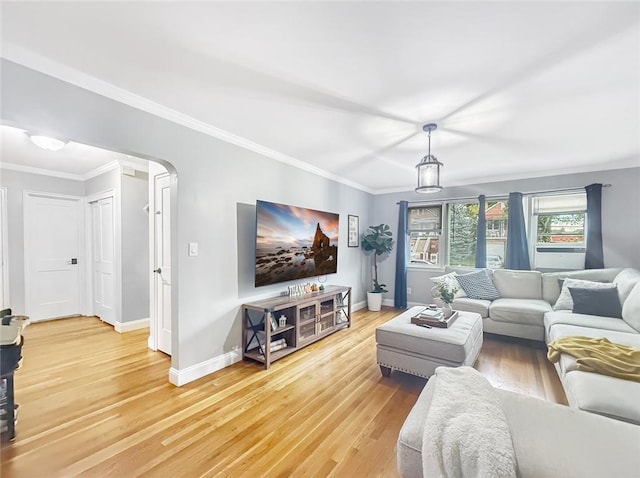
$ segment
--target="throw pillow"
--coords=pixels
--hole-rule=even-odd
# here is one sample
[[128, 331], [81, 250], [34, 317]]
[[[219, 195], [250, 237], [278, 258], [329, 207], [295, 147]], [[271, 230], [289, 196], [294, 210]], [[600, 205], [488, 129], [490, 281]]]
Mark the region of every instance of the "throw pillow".
[[622, 309], [616, 287], [595, 289], [579, 288], [569, 287], [573, 303], [573, 307], [572, 311], [575, 313], [590, 315], [607, 317], [622, 318]]
[[640, 282], [634, 286], [634, 287], [624, 302], [622, 313], [623, 320], [640, 333]]
[[610, 288], [614, 288], [616, 284], [610, 283], [597, 282], [578, 279], [566, 278], [563, 283], [561, 292], [553, 308], [555, 310], [573, 310], [573, 303], [570, 291], [569, 290], [570, 287], [591, 289]]
[[493, 282], [489, 270], [483, 269], [478, 271], [467, 274], [457, 276], [456, 279], [469, 298], [487, 300], [494, 300], [501, 297]]
[[452, 273], [445, 274], [441, 276], [433, 277], [431, 279], [435, 286], [438, 287], [445, 286], [448, 290], [452, 290], [455, 288], [459, 289], [460, 287], [456, 277], [457, 276], [456, 272], [450, 272]]

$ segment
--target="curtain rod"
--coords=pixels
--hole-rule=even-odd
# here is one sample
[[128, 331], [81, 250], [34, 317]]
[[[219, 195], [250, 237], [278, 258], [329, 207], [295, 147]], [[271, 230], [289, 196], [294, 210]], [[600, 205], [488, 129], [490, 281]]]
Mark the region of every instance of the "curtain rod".
[[[450, 201], [456, 200], [454, 201], [477, 199], [479, 196], [469, 196], [467, 197], [460, 197], [438, 198], [428, 199], [416, 201], [408, 201], [408, 204], [441, 202]], [[584, 191], [584, 187], [574, 187], [572, 188], [565, 188], [545, 190], [524, 192], [523, 196], [561, 192], [576, 191]], [[490, 199], [504, 198], [506, 194], [497, 194], [493, 195], [486, 195], [485, 198]], [[603, 184], [602, 188], [608, 188], [612, 186], [611, 184]], [[399, 202], [395, 203], [399, 205]], [[508, 196], [507, 192], [506, 196]]]

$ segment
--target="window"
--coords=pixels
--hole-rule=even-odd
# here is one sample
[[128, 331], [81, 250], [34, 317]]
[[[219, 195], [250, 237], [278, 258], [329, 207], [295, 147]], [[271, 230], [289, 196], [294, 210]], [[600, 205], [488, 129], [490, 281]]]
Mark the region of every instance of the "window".
[[[477, 244], [477, 231], [479, 208], [477, 199], [436, 205], [409, 207], [407, 233], [409, 237], [409, 261], [415, 265], [440, 266], [447, 265], [475, 267]], [[580, 269], [584, 264], [586, 212], [586, 192], [573, 192], [564, 194], [528, 196], [525, 206], [525, 213], [528, 217], [528, 234], [533, 267], [544, 269]], [[486, 266], [493, 269], [504, 268], [506, 259], [509, 203], [507, 198], [492, 198], [486, 202], [485, 216], [486, 222]]]
[[506, 255], [508, 213], [509, 205], [508, 200], [499, 200], [487, 201], [485, 212], [486, 222], [486, 249], [487, 267], [493, 269], [504, 268], [504, 262]]
[[[466, 203], [453, 203], [448, 206], [449, 227], [448, 231], [449, 259], [448, 263], [452, 265], [471, 266], [475, 268], [477, 244], [477, 230], [479, 211], [479, 205], [476, 201]], [[504, 260], [506, 253], [508, 206], [508, 200], [493, 200], [487, 201], [485, 209], [486, 229], [486, 246], [487, 268], [504, 268]]]
[[449, 264], [474, 267], [476, 258], [476, 248], [478, 216], [479, 206], [477, 202], [470, 203], [452, 203], [448, 205], [448, 226]]
[[407, 230], [409, 237], [409, 257], [410, 263], [417, 264], [438, 265], [441, 259], [440, 248], [440, 237], [442, 230], [442, 207], [438, 205], [435, 206], [410, 207], [408, 210], [408, 221]]
[[586, 207], [586, 192], [568, 194], [539, 196], [532, 198], [532, 209], [530, 239], [533, 252], [533, 268], [545, 270], [580, 269], [584, 267], [585, 245]]
[[555, 245], [575, 247], [582, 247], [585, 243], [586, 195], [585, 193], [550, 196], [533, 197], [533, 211], [536, 228], [536, 238], [535, 243], [539, 246], [551, 246]]

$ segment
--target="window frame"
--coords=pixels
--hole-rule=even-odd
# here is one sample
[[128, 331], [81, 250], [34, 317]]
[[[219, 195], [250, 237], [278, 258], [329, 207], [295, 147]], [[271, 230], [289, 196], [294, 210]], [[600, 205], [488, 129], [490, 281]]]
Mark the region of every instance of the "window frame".
[[[444, 267], [444, 263], [443, 259], [445, 256], [444, 252], [445, 252], [443, 241], [445, 226], [447, 220], [446, 215], [446, 202], [441, 203], [423, 204], [418, 204], [408, 207], [407, 218], [407, 227], [405, 233], [408, 245], [406, 253], [406, 258], [407, 268], [413, 269], [436, 270], [442, 270]], [[415, 229], [410, 229], [410, 220], [409, 218], [411, 209], [434, 208], [436, 207], [440, 208], [440, 228], [437, 235], [438, 241], [438, 259], [436, 263], [416, 262], [411, 259], [411, 233], [428, 232], [433, 232], [431, 231]]]

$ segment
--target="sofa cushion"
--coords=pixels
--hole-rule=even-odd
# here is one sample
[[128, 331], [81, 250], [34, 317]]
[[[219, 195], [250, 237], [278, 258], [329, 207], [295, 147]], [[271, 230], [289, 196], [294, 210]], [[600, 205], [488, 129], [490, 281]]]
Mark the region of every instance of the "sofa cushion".
[[636, 333], [631, 333], [619, 331], [600, 329], [563, 324], [557, 324], [550, 327], [547, 332], [549, 342], [563, 337], [574, 336], [581, 336], [593, 338], [606, 338], [614, 343], [640, 348], [640, 334]]
[[623, 306], [622, 315], [623, 320], [637, 331], [640, 332], [640, 283], [637, 283], [626, 299]]
[[622, 309], [617, 288], [588, 289], [569, 287], [573, 303], [573, 312], [576, 313], [616, 318], [622, 318]]
[[573, 313], [569, 311], [554, 311], [545, 313], [544, 320], [545, 327], [548, 331], [551, 326], [558, 324], [572, 325], [596, 329], [603, 329], [631, 333], [635, 333], [635, 330], [628, 324], [625, 321], [613, 318]]
[[535, 299], [542, 299], [542, 274], [537, 271], [519, 271], [498, 269], [493, 272], [493, 280], [502, 298]]
[[489, 307], [492, 301], [476, 299], [472, 299], [467, 297], [462, 297], [460, 298], [456, 298], [452, 304], [452, 308], [455, 310], [474, 312], [480, 314], [483, 319], [489, 316]]
[[617, 286], [621, 304], [625, 304], [624, 303], [636, 284], [640, 283], [640, 271], [634, 269], [628, 268], [623, 270], [614, 278], [613, 283]]
[[530, 325], [537, 325], [542, 326], [544, 323], [544, 314], [553, 310], [549, 303], [540, 299], [524, 299], [502, 298], [493, 301], [489, 307], [489, 316], [496, 321], [516, 323]]
[[595, 269], [571, 271], [562, 272], [546, 273], [542, 273], [542, 279], [543, 299], [553, 305], [557, 300], [561, 291], [561, 285], [558, 279], [572, 278], [592, 281], [597, 282], [612, 282], [617, 275], [623, 270], [619, 268], [608, 268], [604, 269]]
[[490, 271], [484, 269], [466, 274], [458, 275], [457, 279], [460, 285], [464, 290], [467, 296], [472, 299], [489, 300], [494, 300], [500, 297], [500, 295], [493, 282]]
[[569, 289], [571, 287], [587, 289], [604, 288], [613, 288], [616, 286], [612, 283], [598, 282], [569, 278], [564, 279], [560, 295], [553, 307], [554, 310], [573, 310], [573, 303]]
[[599, 374], [574, 370], [567, 373], [562, 381], [570, 406], [583, 410], [636, 424], [640, 424], [640, 383]]

